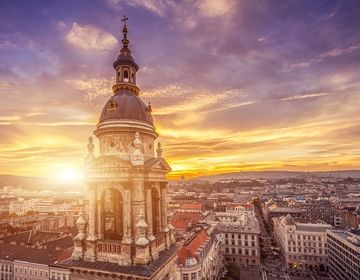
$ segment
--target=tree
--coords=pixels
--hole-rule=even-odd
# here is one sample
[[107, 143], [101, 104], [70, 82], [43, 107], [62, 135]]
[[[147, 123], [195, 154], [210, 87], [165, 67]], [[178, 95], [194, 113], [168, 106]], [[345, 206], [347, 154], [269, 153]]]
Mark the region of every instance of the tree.
[[229, 263], [226, 265], [227, 273], [225, 276], [225, 279], [228, 280], [238, 280], [240, 276], [240, 271], [238, 267], [235, 263]]

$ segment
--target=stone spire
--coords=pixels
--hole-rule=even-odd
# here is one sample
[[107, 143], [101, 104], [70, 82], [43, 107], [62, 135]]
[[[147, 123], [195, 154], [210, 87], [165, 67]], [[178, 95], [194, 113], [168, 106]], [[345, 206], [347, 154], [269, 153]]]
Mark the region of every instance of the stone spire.
[[148, 244], [149, 242], [149, 240], [145, 237], [148, 226], [144, 219], [144, 215], [142, 210], [140, 210], [140, 212], [138, 216], [139, 221], [138, 222], [136, 225], [138, 236], [137, 240], [136, 241], [136, 245], [140, 245], [144, 246]]
[[81, 209], [79, 213], [79, 216], [76, 222], [76, 226], [78, 230], [78, 234], [74, 237], [74, 249], [71, 258], [75, 260], [82, 260], [84, 255], [85, 248], [84, 243], [86, 239], [86, 228], [87, 222], [85, 218], [84, 219], [84, 215], [83, 208], [82, 210], [83, 205], [81, 205]]
[[160, 158], [162, 157], [162, 151], [163, 151], [161, 147], [161, 143], [159, 141], [157, 145], [158, 146], [156, 151], [157, 153], [157, 157]]
[[131, 92], [137, 95], [139, 94], [139, 89], [136, 85], [136, 73], [139, 68], [131, 54], [131, 50], [129, 49], [128, 30], [126, 22], [129, 18], [125, 16], [122, 20], [124, 23], [122, 33], [123, 33], [122, 46], [120, 53], [117, 58], [113, 65], [113, 66], [116, 71], [116, 83], [113, 87], [113, 91], [115, 94], [124, 91]]
[[77, 235], [74, 239], [77, 240], [85, 240], [85, 230], [87, 222], [86, 221], [84, 217], [84, 213], [82, 209], [79, 214], [79, 216], [76, 222], [76, 225], [79, 233]]
[[94, 153], [94, 148], [93, 139], [91, 136], [88, 138], [88, 142], [87, 147], [88, 153], [85, 159], [85, 163], [89, 163], [90, 162], [95, 158]]
[[131, 52], [129, 48], [128, 49], [129, 41], [127, 38], [128, 29], [127, 28], [126, 22], [128, 19], [128, 17], [124, 15], [123, 19], [120, 20], [123, 22], [124, 22], [123, 28], [122, 33], [123, 31], [123, 40], [122, 38], [123, 48], [121, 49], [121, 53], [125, 53], [126, 52], [130, 54], [131, 54]]

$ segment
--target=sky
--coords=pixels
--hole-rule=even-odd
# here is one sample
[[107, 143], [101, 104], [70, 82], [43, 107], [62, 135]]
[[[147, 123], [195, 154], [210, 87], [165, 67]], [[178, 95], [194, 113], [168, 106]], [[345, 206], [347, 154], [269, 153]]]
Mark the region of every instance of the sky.
[[152, 104], [154, 121], [163, 147], [163, 154], [173, 170], [169, 178], [188, 177], [238, 171], [267, 170], [323, 170], [360, 169], [360, 1], [304, 0], [191, 0], [176, 1], [154, 0], [82, 0], [72, 1], [58, 0], [10, 1], [2, 0], [0, 4], [0, 174], [26, 175], [51, 177], [66, 170], [80, 169], [86, 155], [87, 138], [94, 132], [103, 105], [110, 96], [115, 74], [112, 64], [121, 49], [122, 29], [121, 19], [125, 13], [129, 18], [128, 24], [130, 45], [133, 55], [140, 68], [137, 78], [141, 99]]

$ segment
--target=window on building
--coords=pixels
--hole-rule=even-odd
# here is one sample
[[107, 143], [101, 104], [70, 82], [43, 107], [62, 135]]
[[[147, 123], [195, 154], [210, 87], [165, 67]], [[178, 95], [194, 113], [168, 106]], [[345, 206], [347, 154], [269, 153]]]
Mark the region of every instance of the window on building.
[[129, 82], [129, 74], [127, 70], [125, 70], [124, 73], [124, 82]]
[[196, 275], [197, 277], [196, 272], [193, 273], [191, 273], [191, 280], [196, 280], [197, 279]]
[[189, 275], [187, 274], [183, 274], [183, 280], [189, 280]]

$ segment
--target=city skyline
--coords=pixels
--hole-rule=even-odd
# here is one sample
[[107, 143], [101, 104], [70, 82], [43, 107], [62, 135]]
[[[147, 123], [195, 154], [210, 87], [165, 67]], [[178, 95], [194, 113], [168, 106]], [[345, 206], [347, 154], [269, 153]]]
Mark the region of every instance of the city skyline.
[[121, 47], [121, 19], [125, 13], [129, 18], [129, 37], [131, 50], [140, 68], [137, 82], [141, 89], [140, 96], [145, 102], [150, 102], [165, 156], [173, 170], [169, 177], [205, 175], [244, 170], [322, 170], [359, 169], [360, 149], [358, 145], [360, 119], [358, 109], [360, 104], [359, 87], [360, 36], [357, 32], [360, 22], [356, 1], [286, 1], [272, 2], [248, 1], [191, 1], [193, 10], [189, 11], [190, 2], [134, 1], [108, 0], [110, 1], [40, 2], [7, 1], [1, 4], [0, 50], [0, 91], [2, 99], [0, 106], [0, 123], [2, 134], [0, 141], [0, 174], [48, 176], [59, 175], [71, 178], [82, 165], [86, 152], [87, 139], [93, 132], [103, 105], [110, 96], [115, 77], [112, 65]]

